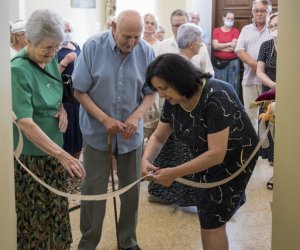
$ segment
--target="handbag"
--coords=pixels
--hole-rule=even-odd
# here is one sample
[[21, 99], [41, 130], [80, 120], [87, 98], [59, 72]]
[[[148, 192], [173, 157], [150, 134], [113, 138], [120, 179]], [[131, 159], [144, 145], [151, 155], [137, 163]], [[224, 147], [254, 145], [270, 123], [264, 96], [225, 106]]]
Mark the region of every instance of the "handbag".
[[223, 69], [229, 64], [231, 60], [222, 60], [215, 57], [212, 57], [212, 64], [215, 68], [219, 69]]
[[62, 102], [65, 103], [78, 103], [78, 102], [74, 96], [74, 92], [72, 78], [70, 75], [66, 74], [61, 74], [63, 86], [63, 93]]
[[42, 68], [34, 61], [27, 57], [25, 57], [19, 56], [14, 58], [10, 61], [12, 61], [18, 58], [22, 58], [27, 60], [38, 69], [48, 76], [49, 77], [63, 84], [63, 91], [62, 102], [65, 103], [78, 103], [74, 96], [73, 91], [73, 84], [71, 76], [66, 74], [61, 74], [61, 76], [62, 80], [59, 79], [52, 75], [47, 71], [43, 68]]

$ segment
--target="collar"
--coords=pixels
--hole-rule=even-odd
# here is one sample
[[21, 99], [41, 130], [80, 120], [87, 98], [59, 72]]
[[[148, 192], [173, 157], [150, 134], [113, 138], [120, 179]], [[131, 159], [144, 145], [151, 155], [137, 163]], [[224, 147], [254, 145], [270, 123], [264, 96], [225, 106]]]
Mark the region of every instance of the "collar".
[[111, 28], [108, 32], [109, 40], [110, 45], [112, 50], [116, 50], [114, 49], [117, 48], [117, 45], [114, 38], [112, 33], [112, 29]]

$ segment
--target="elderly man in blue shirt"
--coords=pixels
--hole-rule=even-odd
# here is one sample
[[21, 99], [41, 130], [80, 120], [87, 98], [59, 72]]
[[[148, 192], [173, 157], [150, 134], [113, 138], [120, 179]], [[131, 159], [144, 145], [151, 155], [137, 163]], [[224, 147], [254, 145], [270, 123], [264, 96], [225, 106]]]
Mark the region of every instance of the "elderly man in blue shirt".
[[[154, 52], [141, 38], [143, 23], [140, 14], [132, 9], [121, 12], [113, 23], [111, 30], [95, 35], [87, 40], [76, 63], [73, 75], [74, 93], [81, 105], [80, 110], [80, 125], [83, 137], [83, 158], [86, 171], [86, 176], [82, 185], [82, 194], [99, 194], [106, 193], [109, 177], [111, 160], [108, 145], [108, 136], [112, 136], [112, 147], [117, 160], [117, 172], [119, 180], [119, 189], [137, 180], [140, 176], [140, 161], [143, 145], [143, 117], [148, 108], [153, 104], [156, 95], [145, 82], [145, 75], [148, 64], [154, 59]], [[135, 186], [120, 196], [120, 215], [118, 224], [119, 228], [119, 240], [121, 249], [140, 249], [137, 243], [136, 231], [139, 194], [139, 186]], [[106, 201], [82, 201], [81, 208], [80, 226], [82, 235], [78, 248], [86, 250], [95, 249], [100, 240], [105, 212]]]

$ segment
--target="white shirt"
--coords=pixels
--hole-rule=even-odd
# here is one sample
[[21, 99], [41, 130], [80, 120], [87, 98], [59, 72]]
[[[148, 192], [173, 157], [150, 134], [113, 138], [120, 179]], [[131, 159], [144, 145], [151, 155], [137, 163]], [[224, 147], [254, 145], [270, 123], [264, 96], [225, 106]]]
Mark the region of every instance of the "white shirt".
[[11, 47], [10, 48], [10, 59], [11, 59], [16, 55], [18, 51], [17, 51]]
[[161, 41], [157, 40], [156, 41], [153, 45], [148, 44], [153, 48], [155, 55], [156, 57], [158, 54], [158, 49], [160, 46]]
[[[207, 48], [205, 44], [203, 44], [203, 45], [200, 49], [199, 53], [192, 58], [191, 60], [194, 65], [198, 68], [199, 68], [201, 72], [205, 73], [209, 73], [214, 76], [214, 72]], [[158, 47], [157, 51], [157, 55], [165, 54], [166, 53], [170, 53], [179, 54], [180, 51], [174, 36], [164, 40], [160, 43], [159, 49]]]
[[[238, 52], [242, 50], [246, 51], [252, 58], [252, 59], [257, 60], [261, 44], [265, 41], [271, 39], [271, 37], [268, 31], [265, 26], [260, 32], [255, 24], [256, 23], [252, 23], [243, 27], [243, 28], [238, 39], [237, 44], [235, 51], [236, 52]], [[260, 86], [261, 82], [257, 77], [256, 74], [248, 64], [244, 63], [244, 71], [242, 83], [244, 85], [259, 84]]]

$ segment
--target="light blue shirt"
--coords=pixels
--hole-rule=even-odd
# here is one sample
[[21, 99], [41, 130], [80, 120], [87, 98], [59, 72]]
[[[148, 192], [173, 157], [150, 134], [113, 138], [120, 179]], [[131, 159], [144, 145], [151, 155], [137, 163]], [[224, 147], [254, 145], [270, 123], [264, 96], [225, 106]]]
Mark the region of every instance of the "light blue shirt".
[[202, 41], [206, 44], [210, 44], [211, 42], [211, 40], [207, 31], [207, 30], [204, 29], [199, 26], [198, 26], [200, 29], [201, 33], [201, 37]]
[[[121, 121], [125, 121], [136, 109], [142, 101], [145, 95], [153, 93], [149, 86], [145, 83], [145, 78], [147, 67], [155, 57], [153, 50], [141, 39], [130, 53], [123, 60], [114, 40], [111, 30], [106, 32], [98, 34], [88, 39], [83, 46], [82, 51], [76, 62], [73, 74], [73, 87], [79, 91], [88, 93], [91, 98], [99, 108], [109, 116]], [[80, 126], [84, 140], [93, 147], [104, 152], [108, 150], [108, 136], [107, 131], [103, 124], [90, 115], [81, 105], [80, 108]], [[119, 133], [112, 139], [114, 149], [117, 143], [118, 154], [123, 154], [131, 151], [139, 147], [143, 141], [143, 120], [139, 120], [137, 131], [130, 140], [124, 140]]]

